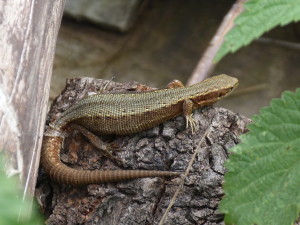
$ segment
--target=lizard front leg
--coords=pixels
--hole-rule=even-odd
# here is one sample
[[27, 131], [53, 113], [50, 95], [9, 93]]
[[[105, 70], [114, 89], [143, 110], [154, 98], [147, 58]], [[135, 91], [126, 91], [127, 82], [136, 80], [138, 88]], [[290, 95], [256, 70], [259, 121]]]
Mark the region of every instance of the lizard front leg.
[[193, 104], [192, 100], [188, 99], [184, 101], [183, 104], [182, 109], [183, 107], [183, 115], [185, 116], [186, 120], [186, 129], [188, 129], [188, 127], [191, 127], [192, 134], [193, 133], [198, 129], [197, 124], [194, 119], [193, 116]]
[[169, 89], [175, 88], [184, 87], [184, 85], [181, 81], [177, 80], [171, 80], [173, 81], [169, 82], [167, 86], [165, 87]]
[[[196, 131], [197, 127], [197, 125], [194, 119], [193, 118], [193, 104], [195, 103], [191, 102], [193, 101], [188, 99], [183, 102], [182, 110], [183, 108], [183, 115], [185, 116], [186, 120], [186, 128], [187, 130], [190, 126], [193, 134]], [[167, 88], [177, 88], [184, 87], [184, 85], [181, 81], [177, 80], [172, 80], [167, 86]]]

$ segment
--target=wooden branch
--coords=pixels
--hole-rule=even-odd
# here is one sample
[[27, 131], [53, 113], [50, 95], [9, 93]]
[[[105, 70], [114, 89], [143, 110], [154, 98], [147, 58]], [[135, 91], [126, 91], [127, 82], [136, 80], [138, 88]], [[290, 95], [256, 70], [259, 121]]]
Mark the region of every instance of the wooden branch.
[[[136, 134], [125, 136], [111, 136], [101, 137], [107, 142], [115, 142], [123, 151], [114, 152], [115, 156], [123, 161], [123, 166], [105, 157], [79, 133], [75, 132], [65, 140], [65, 146], [61, 154], [62, 161], [73, 168], [89, 170], [130, 169], [145, 169], [185, 171], [200, 141], [204, 140], [200, 146], [200, 150], [195, 156], [195, 161], [191, 166], [190, 172], [172, 207], [165, 216], [165, 224], [188, 224], [217, 223], [222, 221], [223, 217], [217, 210], [218, 203], [224, 194], [221, 187], [225, 170], [223, 165], [228, 156], [228, 149], [239, 142], [238, 136], [247, 131], [246, 126], [251, 120], [222, 108], [207, 107], [194, 112], [194, 117], [200, 128], [193, 134], [185, 128], [185, 121], [182, 116], [175, 118], [149, 130]], [[146, 178], [108, 184], [97, 184], [80, 187], [72, 187], [51, 182], [47, 175], [40, 173], [36, 194], [47, 218], [47, 224], [107, 224], [114, 225], [131, 224], [135, 225], [146, 224], [158, 224], [179, 184], [181, 179]], [[75, 78], [67, 81], [67, 85], [64, 91], [55, 101], [49, 115], [49, 122], [55, 119], [60, 113], [80, 99], [87, 95], [98, 92], [106, 85], [108, 81], [89, 78]], [[135, 82], [121, 84], [110, 81], [105, 90], [109, 92], [120, 92], [147, 91], [152, 89]]]
[[42, 1], [24, 0], [22, 1], [0, 1], [1, 14], [0, 65], [0, 151], [4, 151], [6, 156], [6, 170], [10, 175], [18, 174], [24, 187], [24, 193], [33, 196], [39, 164], [40, 154], [40, 150], [46, 115], [52, 69], [56, 40], [61, 21], [65, 0], [49, 1]]
[[215, 65], [214, 66], [213, 60], [224, 40], [224, 37], [228, 32], [234, 25], [234, 19], [239, 15], [240, 15], [243, 10], [243, 4], [248, 0], [237, 0], [228, 13], [227, 13], [217, 31], [209, 44], [209, 45], [197, 65], [191, 76], [187, 82], [187, 85], [191, 85], [199, 82], [205, 79], [213, 69]]

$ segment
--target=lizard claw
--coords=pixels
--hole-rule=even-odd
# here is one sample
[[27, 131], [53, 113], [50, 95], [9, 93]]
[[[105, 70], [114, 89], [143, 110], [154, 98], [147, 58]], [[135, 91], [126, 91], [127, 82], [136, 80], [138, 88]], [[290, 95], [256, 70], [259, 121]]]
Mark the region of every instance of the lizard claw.
[[187, 130], [190, 126], [192, 134], [198, 129], [198, 126], [196, 122], [192, 116], [194, 115], [192, 114], [188, 115], [186, 117], [186, 128]]

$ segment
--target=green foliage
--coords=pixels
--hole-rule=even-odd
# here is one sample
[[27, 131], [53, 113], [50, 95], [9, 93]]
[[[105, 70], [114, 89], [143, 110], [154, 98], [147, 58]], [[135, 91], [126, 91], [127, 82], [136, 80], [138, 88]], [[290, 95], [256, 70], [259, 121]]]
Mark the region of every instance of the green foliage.
[[[18, 224], [26, 225], [30, 225], [43, 224], [41, 217], [38, 213], [35, 205], [34, 204], [33, 209], [31, 213], [31, 203], [29, 199], [22, 200], [20, 191], [20, 187], [17, 180], [12, 178], [7, 178], [3, 169], [3, 165], [2, 155], [0, 155], [0, 214], [0, 224], [7, 225], [20, 225]], [[31, 214], [31, 219], [30, 217]]]
[[300, 0], [248, 0], [244, 5], [245, 10], [242, 14], [237, 17], [235, 21], [235, 25], [225, 37], [225, 39], [215, 58], [215, 61], [219, 61], [222, 57], [230, 52], [234, 52], [243, 46], [247, 45], [253, 40], [261, 36], [264, 32], [268, 31], [276, 26], [281, 25], [285, 25], [291, 22], [300, 20]]
[[241, 136], [241, 143], [230, 150], [234, 153], [225, 165], [229, 171], [225, 176], [225, 181], [224, 188], [225, 196], [220, 205], [220, 210], [224, 213], [226, 213], [225, 222], [229, 224], [266, 224], [279, 225], [290, 224], [298, 218], [300, 209], [300, 88], [294, 93], [284, 92], [281, 99], [275, 99], [271, 101], [271, 106], [260, 110], [260, 114], [253, 118], [253, 123], [249, 127], [250, 131], [246, 134]]

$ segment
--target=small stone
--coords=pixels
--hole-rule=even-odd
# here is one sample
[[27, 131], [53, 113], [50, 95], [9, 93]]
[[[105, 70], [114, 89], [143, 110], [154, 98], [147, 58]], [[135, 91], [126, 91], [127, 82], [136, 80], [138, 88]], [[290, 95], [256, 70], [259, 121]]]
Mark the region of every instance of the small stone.
[[166, 122], [163, 124], [164, 126], [162, 133], [162, 136], [165, 138], [170, 139], [175, 138], [175, 135], [177, 130], [175, 126], [174, 127], [174, 123], [173, 121], [169, 121], [167, 122]]
[[147, 145], [148, 145], [149, 141], [150, 140], [146, 138], [142, 138], [144, 139], [139, 140], [136, 146], [137, 149], [139, 149]]

